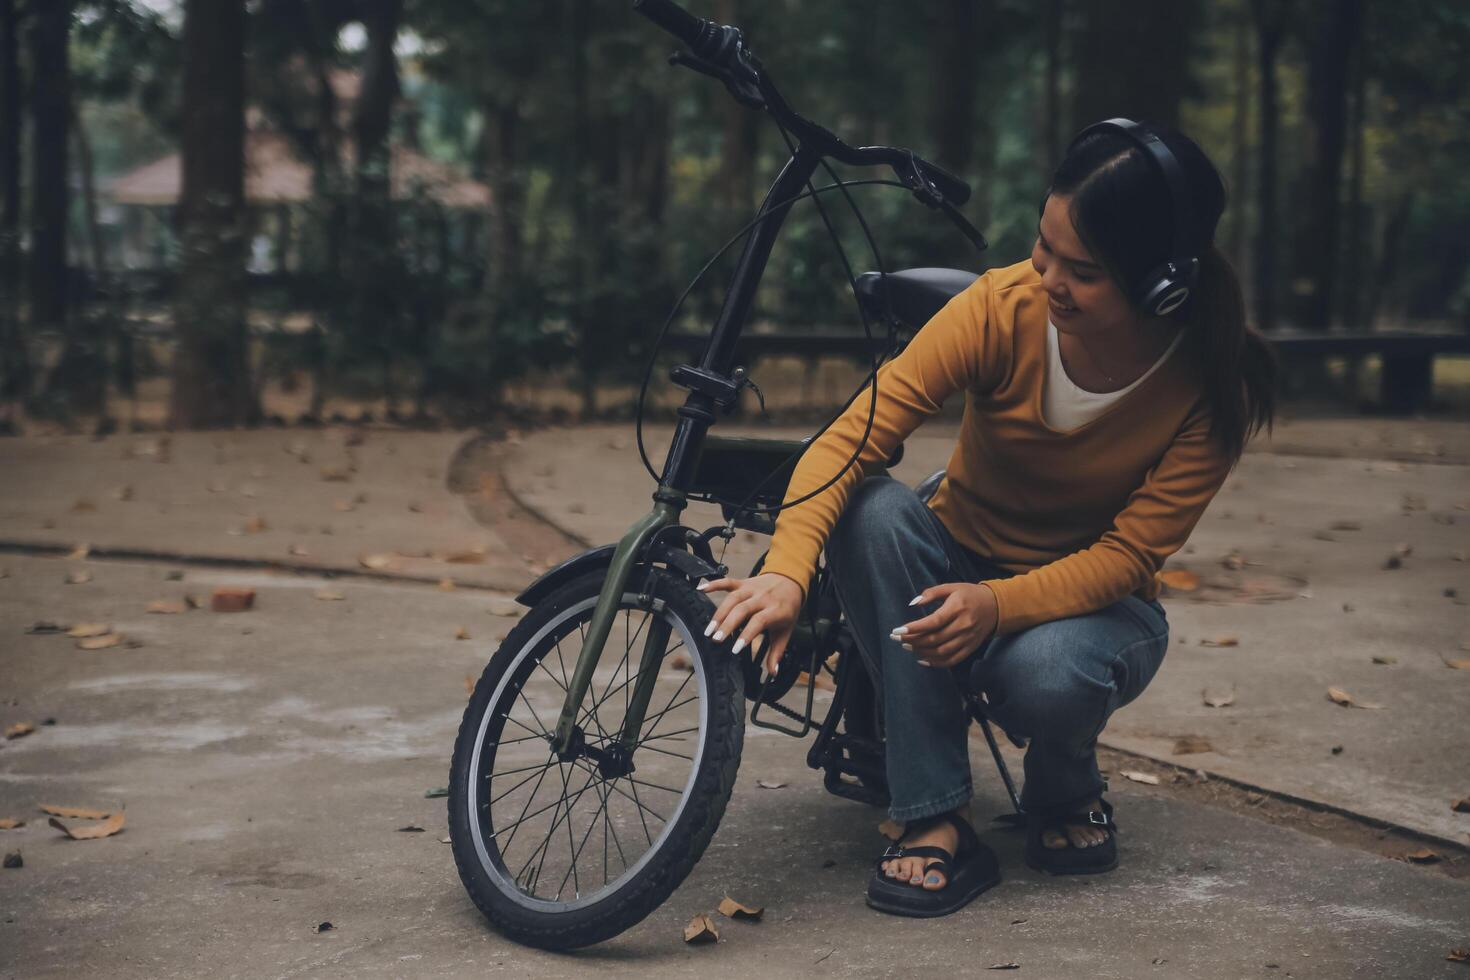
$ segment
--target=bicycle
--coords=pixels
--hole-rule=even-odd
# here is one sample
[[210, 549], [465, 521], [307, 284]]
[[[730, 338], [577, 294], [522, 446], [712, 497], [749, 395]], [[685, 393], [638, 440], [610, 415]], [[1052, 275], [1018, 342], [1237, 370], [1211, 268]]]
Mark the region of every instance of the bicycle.
[[[544, 573], [516, 598], [528, 609], [488, 663], [469, 700], [454, 747], [448, 803], [451, 842], [461, 882], [491, 924], [518, 943], [565, 950], [607, 940], [641, 921], [683, 881], [710, 842], [728, 802], [740, 761], [746, 700], [753, 702], [750, 723], [800, 737], [818, 731], [807, 760], [835, 795], [877, 805], [888, 802], [877, 699], [836, 601], [830, 567], [820, 564], [780, 668], [765, 679], [754, 651], [739, 656], [702, 633], [716, 606], [693, 585], [729, 573], [710, 545], [717, 534], [728, 544], [737, 527], [771, 535], [795, 464], [813, 436], [799, 441], [708, 436], [719, 411], [729, 412], [752, 381], [734, 362], [735, 346], [775, 239], [794, 201], [819, 194], [809, 181], [828, 158], [852, 165], [888, 165], [899, 181], [836, 181], [822, 191], [869, 183], [902, 186], [932, 209], [942, 210], [980, 250], [986, 242], [955, 208], [970, 196], [967, 184], [907, 149], [877, 146], [855, 148], [791, 110], [737, 28], [700, 20], [669, 0], [634, 0], [632, 7], [688, 46], [669, 61], [719, 79], [739, 102], [772, 115], [792, 152], [753, 221], [725, 246], [749, 232], [735, 276], [700, 362], [671, 368], [670, 379], [688, 391], [661, 475], [649, 465], [638, 426], [639, 453], [658, 482], [652, 511], [633, 524], [619, 542], [579, 554]], [[977, 276], [962, 270], [923, 268], [887, 273], [873, 245], [879, 271], [851, 277], [866, 331], [871, 317], [886, 324], [889, 353], [900, 330], [913, 334]], [[725, 523], [699, 532], [678, 522], [688, 500], [718, 501]], [[1015, 790], [978, 701], [972, 703], [1018, 812]], [[821, 722], [813, 715], [819, 676], [831, 681], [834, 696]], [[805, 710], [781, 703], [804, 675]], [[925, 500], [937, 489], [942, 470], [916, 487]], [[869, 422], [876, 399], [878, 360], [874, 360]], [[764, 710], [796, 725], [761, 718]], [[902, 445], [885, 464], [899, 463]]]

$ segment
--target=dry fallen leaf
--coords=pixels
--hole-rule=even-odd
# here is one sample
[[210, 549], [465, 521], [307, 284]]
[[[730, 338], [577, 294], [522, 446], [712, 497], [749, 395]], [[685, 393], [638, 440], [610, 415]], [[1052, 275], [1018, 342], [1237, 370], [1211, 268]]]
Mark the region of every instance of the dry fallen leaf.
[[1336, 687], [1328, 687], [1327, 692], [1327, 698], [1337, 704], [1347, 707], [1354, 707], [1373, 710], [1382, 709], [1383, 705], [1358, 701], [1345, 691]]
[[292, 556], [303, 557], [310, 556], [310, 552], [302, 545], [293, 543], [288, 548], [288, 554]]
[[146, 611], [151, 614], [183, 614], [189, 607], [184, 600], [177, 600], [163, 599], [150, 602], [147, 606]]
[[1455, 962], [1470, 962], [1470, 948], [1453, 948], [1446, 956], [1447, 960]]
[[1443, 660], [1446, 666], [1454, 669], [1465, 670], [1470, 670], [1470, 659], [1457, 659], [1455, 660]]
[[345, 596], [341, 593], [324, 589], [314, 592], [314, 598], [321, 601], [341, 601], [345, 600]]
[[339, 512], [353, 512], [356, 508], [356, 502], [348, 499], [339, 499], [334, 501], [333, 508]]
[[1470, 798], [1463, 798], [1452, 803], [1452, 810], [1455, 812], [1466, 813], [1470, 813]]
[[450, 578], [441, 578], [438, 583], [438, 589], [445, 591], [454, 591], [456, 587], [454, 580]]
[[1393, 656], [1383, 655], [1379, 655], [1371, 657], [1371, 662], [1378, 665], [1393, 665], [1398, 663], [1398, 658]]
[[91, 819], [100, 820], [109, 817], [112, 811], [106, 811], [84, 808], [42, 804], [38, 806], [41, 811], [50, 815], [78, 819]]
[[1192, 592], [1198, 590], [1200, 583], [1199, 575], [1186, 569], [1174, 569], [1160, 572], [1158, 576], [1159, 581], [1172, 591], [1183, 592]]
[[759, 921], [763, 915], [764, 907], [751, 907], [736, 901], [728, 896], [725, 896], [718, 907], [719, 912], [729, 918], [744, 919], [750, 921]]
[[66, 578], [66, 584], [84, 584], [92, 581], [92, 575], [90, 571], [82, 569], [68, 571]]
[[683, 654], [675, 654], [665, 661], [666, 666], [671, 669], [688, 671], [692, 671], [693, 667], [692, 663], [689, 657]]
[[787, 784], [783, 781], [759, 779], [756, 784], [759, 788], [772, 790], [784, 788]]
[[373, 570], [381, 570], [390, 566], [394, 557], [392, 554], [367, 554], [359, 557], [359, 563], [364, 567]]
[[31, 723], [27, 722], [18, 722], [13, 724], [5, 729], [5, 739], [16, 739], [27, 735], [31, 733], [35, 730], [35, 726]]
[[90, 552], [90, 545], [86, 543], [81, 543], [74, 546], [73, 550], [67, 555], [67, 559], [80, 560], [87, 558]]
[[486, 559], [485, 552], [481, 549], [449, 553], [439, 556], [439, 560], [446, 563], [465, 564], [477, 564], [484, 563]]
[[125, 640], [121, 633], [111, 632], [106, 634], [79, 639], [76, 645], [78, 649], [91, 651], [95, 650], [106, 649], [120, 645]]
[[122, 810], [110, 816], [100, 823], [76, 829], [69, 828], [54, 816], [48, 819], [48, 824], [60, 830], [69, 838], [75, 840], [85, 840], [98, 839], [114, 835], [124, 829], [125, 819], [125, 814]]
[[458, 640], [469, 640], [471, 637], [468, 631], [465, 627], [461, 626], [456, 629], [455, 638]]
[[1329, 530], [1340, 531], [1356, 531], [1362, 529], [1362, 525], [1359, 521], [1345, 520], [1333, 521], [1329, 526]]
[[1130, 770], [1120, 770], [1120, 775], [1129, 780], [1149, 785], [1160, 785], [1160, 778], [1156, 775]]
[[0, 818], [0, 830], [4, 830], [17, 829], [25, 826], [25, 821], [12, 818]]
[[1232, 634], [1226, 634], [1211, 638], [1203, 638], [1199, 641], [1201, 646], [1214, 647], [1233, 647], [1238, 646], [1239, 642], [1238, 637]]
[[112, 628], [109, 624], [93, 623], [79, 623], [67, 630], [67, 635], [76, 638], [82, 638], [100, 636], [111, 632]]
[[326, 467], [321, 470], [321, 477], [324, 482], [348, 482], [351, 478], [351, 471], [345, 468], [337, 467]]
[[475, 688], [475, 681], [473, 676], [467, 674], [464, 679], [467, 696], [472, 696]]
[[1404, 855], [1407, 860], [1416, 863], [1433, 863], [1437, 862], [1441, 859], [1438, 853], [1426, 847], [1422, 847]]
[[1233, 704], [1235, 700], [1235, 695], [1233, 687], [1229, 694], [1224, 693], [1212, 692], [1207, 689], [1202, 690], [1202, 700], [1204, 705], [1213, 708], [1220, 708], [1229, 706]]
[[701, 913], [693, 917], [685, 928], [683, 933], [685, 942], [691, 944], [701, 944], [718, 942], [719, 935], [714, 923], [708, 915]]
[[211, 596], [211, 610], [218, 613], [240, 612], [247, 611], [253, 608], [255, 597], [255, 591], [249, 588], [221, 586], [214, 589]]
[[1202, 753], [1214, 751], [1210, 742], [1202, 736], [1194, 735], [1184, 735], [1176, 739], [1173, 749], [1173, 754], [1178, 755]]
[[268, 525], [265, 519], [258, 515], [252, 515], [243, 526], [244, 533], [253, 534], [260, 533], [269, 529]]

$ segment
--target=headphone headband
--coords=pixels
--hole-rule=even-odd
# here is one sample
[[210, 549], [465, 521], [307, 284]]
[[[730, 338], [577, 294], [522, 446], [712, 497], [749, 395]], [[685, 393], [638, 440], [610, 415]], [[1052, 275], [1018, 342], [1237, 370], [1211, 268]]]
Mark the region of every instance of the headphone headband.
[[1068, 156], [1086, 136], [1102, 132], [1118, 133], [1138, 147], [1162, 175], [1169, 190], [1172, 204], [1173, 229], [1168, 261], [1149, 273], [1140, 289], [1140, 304], [1157, 315], [1165, 315], [1181, 306], [1198, 279], [1199, 261], [1194, 249], [1195, 229], [1192, 200], [1183, 168], [1159, 135], [1147, 126], [1123, 117], [1115, 117], [1086, 127], [1068, 144]]

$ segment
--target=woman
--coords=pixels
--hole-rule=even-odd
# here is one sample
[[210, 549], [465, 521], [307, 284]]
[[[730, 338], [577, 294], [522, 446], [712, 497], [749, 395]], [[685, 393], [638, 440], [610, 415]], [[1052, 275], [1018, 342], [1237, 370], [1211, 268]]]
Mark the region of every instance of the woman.
[[[821, 550], [826, 548], [839, 600], [867, 665], [881, 684], [891, 816], [906, 825], [902, 841], [881, 858], [868, 889], [868, 904], [891, 913], [928, 916], [951, 913], [999, 880], [996, 862], [966, 819], [971, 790], [963, 687], [984, 693], [988, 715], [1010, 734], [1028, 738], [1022, 806], [1028, 817], [1026, 863], [1049, 873], [1099, 873], [1117, 866], [1116, 830], [1095, 755], [1096, 739], [1113, 710], [1139, 696], [1168, 648], [1168, 627], [1155, 576], [1169, 555], [1182, 546], [1256, 430], [1273, 422], [1276, 361], [1261, 335], [1246, 325], [1237, 276], [1211, 241], [1226, 200], [1220, 174], [1194, 142], [1172, 130], [1116, 119], [1087, 128], [1071, 143], [1044, 196], [1031, 260], [988, 272], [946, 305], [878, 375], [878, 404], [861, 463], [873, 468], [952, 394], [964, 391], [961, 432], [939, 488], [929, 502], [889, 476], [864, 477], [856, 465], [808, 504], [781, 513], [761, 575], [702, 583], [704, 590], [725, 592], [707, 632], [739, 649], [760, 638], [770, 671], [783, 654]], [[803, 454], [785, 498], [794, 499], [827, 481], [859, 444], [870, 400], [862, 397]]]

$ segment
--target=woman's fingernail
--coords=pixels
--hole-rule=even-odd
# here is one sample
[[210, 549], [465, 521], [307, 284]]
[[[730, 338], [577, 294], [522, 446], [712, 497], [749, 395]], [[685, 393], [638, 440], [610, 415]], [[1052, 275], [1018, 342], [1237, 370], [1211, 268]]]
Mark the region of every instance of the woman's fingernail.
[[709, 585], [709, 581], [700, 581], [696, 586], [696, 590], [701, 591], [705, 591]]
[[732, 653], [738, 654], [745, 645], [745, 640], [743, 637], [736, 640], [732, 648]]
[[716, 622], [712, 619], [707, 625], [704, 631], [704, 636], [709, 637], [714, 631], [716, 627]]
[[905, 643], [901, 643], [902, 648], [907, 651], [912, 652], [913, 648], [911, 644]]
[[767, 669], [763, 668], [761, 673], [760, 684], [762, 687], [767, 683], [772, 673]]
[[920, 603], [923, 601], [923, 597], [922, 593], [915, 597], [907, 604], [911, 607]]
[[717, 630], [713, 635], [713, 639], [717, 642], [722, 642], [725, 636], [723, 630]]
[[908, 631], [907, 626], [901, 626], [892, 630], [891, 635], [896, 637], [897, 636], [905, 635]]

